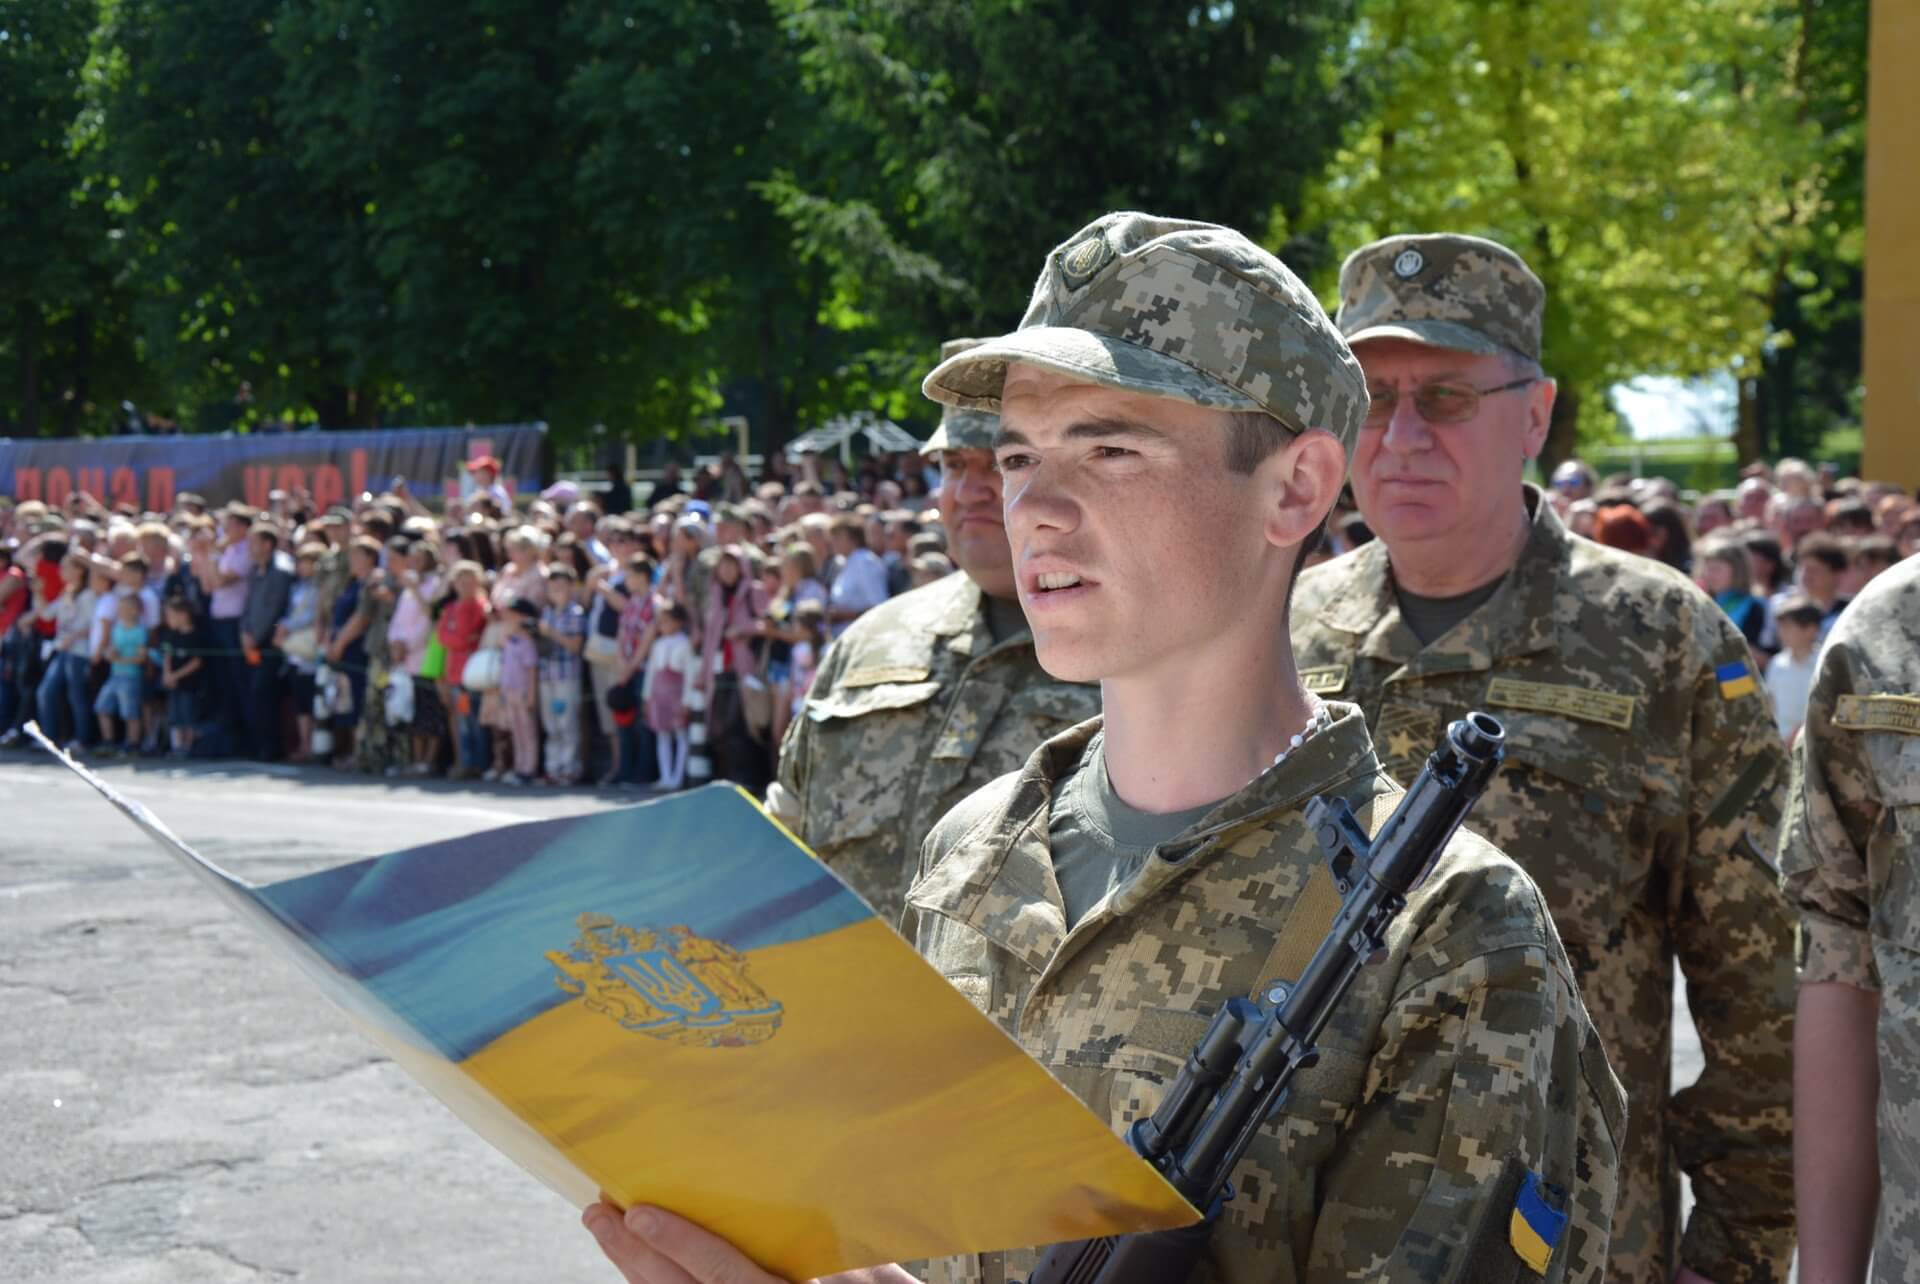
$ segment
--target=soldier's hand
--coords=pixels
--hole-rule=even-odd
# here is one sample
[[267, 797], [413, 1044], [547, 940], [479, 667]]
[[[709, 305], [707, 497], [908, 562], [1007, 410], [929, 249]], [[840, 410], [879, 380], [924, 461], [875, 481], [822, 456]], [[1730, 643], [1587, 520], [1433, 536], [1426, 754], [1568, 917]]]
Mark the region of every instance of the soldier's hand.
[[[684, 1219], [659, 1209], [637, 1205], [623, 1216], [604, 1201], [589, 1206], [581, 1220], [628, 1284], [787, 1284], [763, 1270], [732, 1245]], [[915, 1284], [912, 1277], [897, 1266], [888, 1265], [826, 1277], [812, 1284]]]

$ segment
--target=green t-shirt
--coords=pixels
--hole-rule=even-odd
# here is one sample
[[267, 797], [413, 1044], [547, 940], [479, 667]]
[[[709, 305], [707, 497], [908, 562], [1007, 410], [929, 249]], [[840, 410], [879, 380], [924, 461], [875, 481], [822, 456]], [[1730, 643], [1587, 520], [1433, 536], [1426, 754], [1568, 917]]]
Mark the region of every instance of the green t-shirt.
[[1506, 578], [1501, 576], [1488, 583], [1461, 595], [1446, 597], [1428, 597], [1415, 594], [1396, 585], [1394, 590], [1403, 619], [1423, 647], [1446, 634], [1494, 596]]
[[1140, 811], [1123, 802], [1113, 790], [1104, 761], [1104, 734], [1096, 734], [1075, 769], [1057, 787], [1049, 819], [1049, 843], [1070, 929], [1143, 866], [1155, 847], [1189, 829], [1217, 805], [1218, 801], [1177, 812], [1163, 814]]

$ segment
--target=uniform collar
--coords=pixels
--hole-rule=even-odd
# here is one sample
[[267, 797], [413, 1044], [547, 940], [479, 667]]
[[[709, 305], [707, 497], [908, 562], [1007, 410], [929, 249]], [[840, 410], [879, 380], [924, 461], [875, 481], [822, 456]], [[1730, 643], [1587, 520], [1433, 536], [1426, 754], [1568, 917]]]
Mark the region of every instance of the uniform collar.
[[1537, 487], [1522, 485], [1530, 516], [1529, 536], [1519, 558], [1494, 596], [1447, 634], [1424, 647], [1404, 623], [1394, 591], [1386, 544], [1377, 538], [1353, 553], [1354, 563], [1346, 578], [1347, 592], [1320, 613], [1323, 626], [1360, 637], [1359, 654], [1404, 665], [1409, 676], [1490, 668], [1497, 661], [1556, 647], [1558, 598], [1571, 557], [1572, 537]]
[[931, 631], [955, 655], [966, 657], [984, 656], [991, 651], [1012, 646], [1032, 646], [1030, 631], [1017, 632], [995, 644], [987, 622], [987, 598], [980, 586], [963, 572], [957, 572], [940, 583], [956, 582], [944, 607], [935, 618]]
[[[975, 930], [1040, 972], [1066, 938], [1065, 910], [1054, 873], [1048, 832], [1054, 791], [1080, 763], [1103, 720], [1095, 718], [1042, 743], [1022, 769], [1005, 804], [961, 836], [952, 850], [910, 890], [908, 901], [915, 909], [939, 914]], [[1161, 845], [1141, 870], [1115, 892], [1107, 913], [1128, 914], [1208, 860], [1227, 842], [1318, 795], [1337, 792], [1356, 781], [1379, 775], [1382, 770], [1358, 706], [1329, 700], [1332, 724], [1200, 819], [1191, 829]]]

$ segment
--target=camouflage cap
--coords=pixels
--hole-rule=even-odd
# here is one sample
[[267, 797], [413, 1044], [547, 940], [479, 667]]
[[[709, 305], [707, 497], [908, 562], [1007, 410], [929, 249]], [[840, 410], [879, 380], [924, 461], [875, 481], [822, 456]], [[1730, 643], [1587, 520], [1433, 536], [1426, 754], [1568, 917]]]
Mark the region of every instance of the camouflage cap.
[[1292, 431], [1327, 429], [1351, 452], [1367, 407], [1366, 383], [1355, 359], [1314, 296], [1280, 260], [1234, 230], [1210, 224], [1124, 212], [1107, 214], [1050, 252], [1019, 329], [948, 358], [922, 383], [925, 395], [948, 406], [997, 412], [1008, 363], [1029, 363], [1095, 384], [1227, 410], [1266, 412]]
[[1493, 241], [1463, 234], [1439, 233], [1392, 236], [1361, 247], [1346, 258], [1340, 273], [1337, 324], [1351, 345], [1372, 338], [1398, 338], [1446, 349], [1486, 354], [1515, 353], [1538, 362], [1546, 289], [1517, 253]]
[[[990, 412], [946, 405], [940, 424], [919, 451], [924, 456], [948, 449], [991, 449], [998, 424], [998, 416]], [[941, 358], [942, 363], [959, 354], [979, 346], [985, 341], [977, 338], [951, 339], [942, 345]]]

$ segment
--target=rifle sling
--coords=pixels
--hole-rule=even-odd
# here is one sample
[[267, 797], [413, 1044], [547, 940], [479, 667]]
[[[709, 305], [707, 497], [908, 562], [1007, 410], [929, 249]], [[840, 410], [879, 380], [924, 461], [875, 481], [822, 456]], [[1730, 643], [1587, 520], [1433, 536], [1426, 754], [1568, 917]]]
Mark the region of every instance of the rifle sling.
[[[1278, 980], [1290, 982], [1298, 980], [1326, 938], [1343, 903], [1325, 860], [1315, 864], [1306, 884], [1290, 906], [1274, 944], [1258, 974], [1257, 999], [1271, 982]], [[1376, 796], [1357, 811], [1356, 820], [1371, 838], [1396, 807], [1402, 794], [1396, 790]]]

